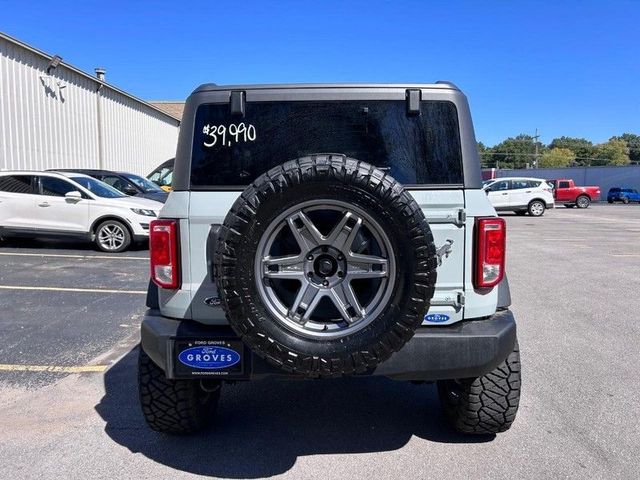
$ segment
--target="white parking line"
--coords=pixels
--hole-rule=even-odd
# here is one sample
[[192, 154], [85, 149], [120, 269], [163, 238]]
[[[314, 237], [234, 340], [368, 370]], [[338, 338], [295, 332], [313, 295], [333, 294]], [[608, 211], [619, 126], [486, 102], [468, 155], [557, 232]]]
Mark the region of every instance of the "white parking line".
[[104, 289], [73, 288], [63, 287], [33, 286], [3, 285], [0, 285], [0, 290], [16, 290], [39, 291], [50, 291], [69, 292], [92, 293], [105, 293], [128, 294], [133, 294], [140, 295], [147, 294], [147, 290], [126, 290]]
[[97, 255], [84, 255], [62, 254], [51, 254], [29, 253], [0, 252], [0, 256], [16, 256], [39, 257], [73, 258], [92, 259], [102, 259], [129, 260], [144, 260], [148, 261], [150, 259], [147, 257], [115, 256]]

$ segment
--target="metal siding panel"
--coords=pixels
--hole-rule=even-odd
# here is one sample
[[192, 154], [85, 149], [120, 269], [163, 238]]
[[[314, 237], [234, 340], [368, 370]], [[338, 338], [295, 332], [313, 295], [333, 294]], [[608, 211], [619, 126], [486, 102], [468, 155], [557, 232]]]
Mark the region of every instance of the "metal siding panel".
[[177, 140], [178, 129], [173, 125], [163, 121], [154, 110], [114, 91], [104, 92], [102, 99], [103, 103], [105, 147], [105, 168], [117, 170], [122, 170], [145, 175], [155, 168], [160, 163], [174, 156]]
[[[99, 161], [96, 88], [98, 84], [89, 78], [61, 65], [49, 77], [46, 73], [48, 60], [27, 49], [0, 38], [0, 165], [0, 169], [97, 168]], [[152, 108], [110, 88], [104, 86], [102, 90], [105, 160], [105, 168], [128, 170], [145, 175], [162, 162], [175, 155], [179, 123], [163, 116]], [[58, 82], [66, 87], [60, 90]]]

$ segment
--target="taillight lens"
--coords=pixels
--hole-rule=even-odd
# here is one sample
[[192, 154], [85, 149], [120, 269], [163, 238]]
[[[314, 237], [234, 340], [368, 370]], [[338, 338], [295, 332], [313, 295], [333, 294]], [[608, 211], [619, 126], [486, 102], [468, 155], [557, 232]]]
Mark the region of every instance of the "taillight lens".
[[476, 218], [475, 225], [475, 232], [476, 236], [475, 241], [475, 271], [474, 286], [477, 288], [487, 288], [495, 286], [503, 279], [505, 270], [506, 232], [506, 227], [505, 222], [502, 218], [494, 217], [488, 217], [484, 218]]
[[149, 241], [151, 276], [152, 280], [160, 287], [170, 289], [176, 289], [180, 287], [180, 270], [178, 237], [178, 220], [171, 220], [161, 219], [150, 222], [150, 236]]

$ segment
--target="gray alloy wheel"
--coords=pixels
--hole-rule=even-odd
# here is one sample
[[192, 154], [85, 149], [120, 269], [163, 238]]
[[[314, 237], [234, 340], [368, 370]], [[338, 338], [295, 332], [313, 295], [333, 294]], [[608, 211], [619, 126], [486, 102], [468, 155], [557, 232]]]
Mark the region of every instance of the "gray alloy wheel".
[[545, 206], [543, 202], [538, 200], [535, 200], [529, 204], [528, 210], [530, 215], [535, 216], [542, 216], [545, 210]]
[[590, 198], [584, 195], [582, 195], [577, 198], [576, 203], [577, 208], [579, 208], [583, 209], [588, 207], [590, 203]]
[[624, 204], [628, 204], [629, 202], [629, 198], [627, 197], [622, 197], [622, 203]]
[[[264, 304], [276, 320], [290, 330], [308, 338], [322, 339], [337, 338], [352, 334], [370, 324], [386, 306], [395, 284], [395, 258], [390, 240], [382, 227], [362, 209], [338, 200], [308, 201], [289, 209], [274, 219], [266, 229], [258, 245], [255, 266], [255, 276], [259, 294]], [[295, 296], [282, 295], [278, 284], [289, 281], [300, 283]], [[292, 234], [296, 245], [282, 246], [283, 239]], [[358, 247], [367, 244], [370, 254], [357, 253]], [[354, 288], [353, 281], [366, 284], [364, 289]]]
[[131, 236], [125, 225], [120, 222], [113, 220], [107, 220], [98, 226], [96, 230], [95, 241], [97, 245], [102, 251], [114, 253], [123, 251], [128, 248], [131, 242]]

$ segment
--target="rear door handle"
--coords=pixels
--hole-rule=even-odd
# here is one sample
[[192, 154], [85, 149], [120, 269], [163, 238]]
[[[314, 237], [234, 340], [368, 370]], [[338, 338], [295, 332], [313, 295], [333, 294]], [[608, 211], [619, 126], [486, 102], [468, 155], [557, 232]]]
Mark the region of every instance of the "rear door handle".
[[41, 202], [43, 203], [39, 203], [38, 206], [43, 207], [48, 207], [51, 205], [47, 202]]
[[529, 190], [524, 193], [531, 193], [531, 191]]
[[502, 193], [502, 195], [508, 195], [508, 193]]

